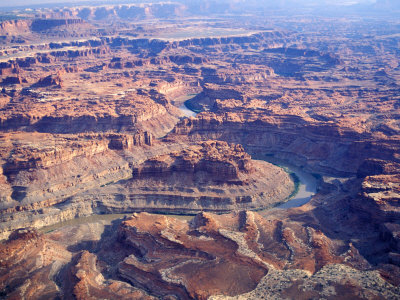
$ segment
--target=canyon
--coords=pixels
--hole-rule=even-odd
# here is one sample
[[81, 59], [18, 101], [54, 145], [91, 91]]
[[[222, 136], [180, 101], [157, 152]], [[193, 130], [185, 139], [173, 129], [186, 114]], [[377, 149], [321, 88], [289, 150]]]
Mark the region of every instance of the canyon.
[[[269, 6], [255, 10], [256, 4], [251, 1], [243, 14], [239, 2], [222, 4], [178, 1], [169, 3], [154, 2], [149, 4], [74, 5], [15, 10], [4, 15], [5, 20], [0, 22], [0, 287], [0, 298], [11, 299], [209, 299], [397, 299], [400, 294], [400, 88], [399, 21], [389, 13], [361, 18], [350, 13], [344, 17], [283, 11]], [[316, 185], [311, 197], [294, 205], [284, 205], [297, 194], [301, 180], [284, 166], [290, 164], [314, 178]], [[266, 21], [264, 10], [272, 9]]]

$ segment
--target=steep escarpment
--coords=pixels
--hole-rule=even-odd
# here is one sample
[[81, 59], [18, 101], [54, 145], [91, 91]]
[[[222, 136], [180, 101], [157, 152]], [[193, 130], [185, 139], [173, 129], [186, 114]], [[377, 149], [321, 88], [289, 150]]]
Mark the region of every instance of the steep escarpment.
[[398, 161], [397, 155], [400, 145], [396, 139], [389, 139], [378, 142], [369, 134], [360, 134], [351, 128], [343, 128], [333, 123], [317, 123], [298, 116], [273, 115], [271, 112], [251, 110], [246, 112], [230, 112], [225, 114], [205, 113], [200, 114], [196, 119], [186, 119], [182, 121], [175, 127], [174, 132], [178, 134], [188, 135], [192, 140], [198, 140], [210, 138], [243, 144], [253, 153], [272, 154], [306, 168], [311, 171], [339, 175], [347, 175], [356, 174], [358, 169], [365, 160], [372, 157], [379, 159], [383, 158], [394, 161]]
[[387, 246], [386, 251], [380, 255], [376, 255], [376, 252], [368, 253], [370, 259], [376, 263], [384, 266], [389, 263], [400, 267], [400, 262], [398, 253], [400, 249], [399, 238], [399, 232], [400, 228], [397, 221], [399, 217], [400, 183], [400, 176], [399, 169], [400, 165], [397, 163], [385, 163], [381, 161], [373, 161], [365, 164], [364, 166], [370, 168], [371, 164], [377, 166], [370, 175], [363, 178], [360, 190], [358, 197], [351, 202], [351, 206], [352, 210], [358, 213], [363, 220], [376, 224], [380, 236], [380, 240], [385, 242]]
[[[69, 99], [60, 106], [55, 107], [52, 102], [52, 97], [44, 96], [38, 99], [35, 92], [18, 104], [15, 102], [9, 103], [0, 118], [0, 128], [5, 131], [22, 130], [56, 133], [71, 133], [88, 132], [93, 131], [98, 132], [111, 130], [116, 131], [127, 131], [134, 132], [139, 129], [152, 132], [155, 136], [161, 136], [173, 128], [178, 119], [179, 112], [168, 103], [165, 104], [157, 103], [162, 101], [155, 95], [141, 94], [129, 95], [125, 98], [117, 100], [110, 105], [102, 106], [94, 110], [90, 108], [98, 102], [90, 99], [86, 99], [86, 104], [80, 103], [76, 103], [75, 99]], [[59, 88], [53, 92], [60, 98], [63, 92], [59, 89], [63, 75], [46, 77], [38, 82], [34, 87], [41, 88], [44, 86], [50, 85]]]
[[[9, 181], [15, 179], [19, 172], [27, 171], [35, 169], [44, 169], [68, 162], [77, 157], [85, 156], [90, 157], [112, 150], [118, 150], [131, 149], [135, 146], [153, 146], [153, 136], [148, 132], [138, 132], [132, 135], [120, 134], [83, 134], [77, 137], [73, 136], [50, 135], [48, 134], [27, 134], [23, 133], [5, 134], [1, 136], [4, 145], [1, 149], [2, 152], [7, 152], [9, 156], [2, 167], [4, 173], [8, 178]], [[10, 150], [9, 145], [16, 142], [21, 136], [25, 136], [25, 142], [19, 144], [18, 151], [8, 152]]]
[[0, 63], [0, 73], [1, 75], [5, 75], [18, 74], [19, 72], [19, 67], [16, 63], [10, 62], [4, 62]]
[[3, 35], [10, 35], [14, 34], [29, 33], [32, 22], [31, 20], [8, 20], [10, 21], [6, 21], [0, 22], [0, 33]]
[[124, 199], [128, 199], [139, 207], [155, 210], [173, 212], [194, 213], [202, 210], [226, 212], [230, 210], [243, 208], [254, 209], [269, 207], [286, 200], [295, 188], [291, 177], [281, 169], [277, 167], [262, 161], [253, 161], [240, 145], [230, 145], [224, 142], [207, 141], [202, 143], [193, 145], [187, 149], [162, 155], [156, 156], [141, 163], [133, 166], [133, 178], [122, 186], [114, 186], [99, 192], [102, 197], [107, 197], [107, 193], [120, 195]]
[[[76, 244], [79, 238], [83, 238], [90, 245], [102, 244], [101, 235], [108, 232], [110, 224], [106, 222], [93, 223], [82, 226], [72, 227], [70, 232], [55, 232], [51, 237], [43, 235], [32, 229], [22, 229], [14, 233], [9, 240], [1, 245], [1, 266], [6, 272], [0, 271], [1, 282], [0, 286], [1, 294], [10, 297], [16, 297], [39, 298], [44, 295], [50, 298], [64, 298], [68, 299], [72, 297], [77, 299], [100, 298], [139, 299], [155, 299], [146, 292], [116, 278], [110, 279], [109, 275], [104, 273], [106, 267], [101, 259], [96, 255], [87, 250], [94, 251], [91, 246], [83, 248]], [[9, 273], [9, 267], [13, 270]]]
[[55, 27], [63, 26], [80, 25], [84, 24], [84, 21], [81, 19], [34, 19], [31, 24], [30, 29], [35, 32], [49, 30], [54, 28]]
[[[294, 184], [290, 176], [280, 168], [261, 161], [253, 161], [241, 146], [212, 141], [191, 145], [172, 141], [166, 142], [155, 142], [150, 132], [139, 132], [133, 135], [127, 134], [83, 134], [76, 136], [19, 133], [2, 135], [4, 145], [1, 150], [6, 158], [2, 165], [3, 179], [1, 183], [1, 234], [5, 237], [14, 229], [24, 226], [41, 227], [77, 217], [98, 213], [120, 213], [138, 211], [193, 213], [204, 210], [224, 212], [240, 208], [258, 209], [272, 206], [287, 199], [294, 189]], [[26, 137], [24, 143], [19, 142], [19, 151], [13, 152], [13, 145], [19, 141], [22, 135]]]
[[49, 55], [59, 59], [62, 58], [86, 57], [96, 55], [103, 55], [109, 53], [110, 53], [110, 51], [108, 47], [101, 46], [99, 47], [88, 47], [83, 49], [73, 50], [59, 50], [50, 52]]
[[41, 17], [36, 15], [37, 16], [25, 16], [21, 19], [9, 20], [0, 22], [0, 34], [11, 40], [12, 42], [16, 42], [12, 38], [13, 36], [25, 38], [17, 40], [17, 42], [21, 44], [25, 43], [27, 39], [31, 39], [31, 36], [40, 33], [42, 34], [57, 35], [64, 31], [64, 36], [68, 30], [75, 31], [89, 30], [92, 26], [90, 25], [80, 18], [64, 16], [62, 16], [55, 18], [46, 18], [46, 16]]
[[125, 282], [117, 280], [106, 280], [102, 273], [102, 267], [98, 266], [99, 262], [97, 256], [87, 251], [77, 254], [76, 264], [71, 269], [72, 280], [71, 284], [72, 294], [76, 299], [101, 298], [136, 299], [142, 299], [151, 300], [156, 298], [149, 295], [143, 290], [141, 290], [130, 285]]
[[[152, 135], [147, 132], [139, 132], [133, 135], [124, 135], [118, 134], [70, 136], [59, 135], [15, 133], [3, 135], [1, 151], [4, 157], [9, 157], [2, 160], [1, 195], [1, 230], [3, 235], [8, 235], [11, 228], [21, 228], [21, 225], [39, 227], [94, 212], [91, 205], [83, 204], [81, 206], [74, 204], [71, 197], [92, 188], [103, 186], [109, 183], [130, 177], [132, 173], [129, 160], [123, 152], [128, 151], [139, 160], [149, 155], [142, 152], [153, 145]], [[19, 143], [18, 151], [12, 152], [14, 143]], [[68, 205], [64, 209], [59, 206]], [[24, 143], [19, 139], [23, 136]]]

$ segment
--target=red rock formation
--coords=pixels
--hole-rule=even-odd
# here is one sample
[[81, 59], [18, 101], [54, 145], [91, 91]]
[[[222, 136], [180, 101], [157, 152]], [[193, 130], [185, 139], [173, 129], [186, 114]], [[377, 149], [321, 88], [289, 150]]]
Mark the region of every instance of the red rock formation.
[[284, 223], [275, 219], [266, 220], [257, 214], [249, 212], [219, 216], [203, 213], [196, 216], [189, 224], [170, 218], [145, 214], [136, 214], [123, 223], [119, 231], [119, 242], [132, 249], [133, 254], [126, 258], [119, 266], [120, 275], [131, 282], [150, 290], [160, 296], [170, 293], [180, 297], [192, 297], [196, 299], [206, 299], [211, 295], [216, 294], [233, 296], [253, 289], [262, 276], [283, 269], [294, 269], [307, 271], [302, 275], [316, 273], [326, 265], [334, 263], [360, 267], [360, 262], [365, 264], [355, 248], [344, 249], [326, 236], [322, 232], [311, 227], [303, 228], [294, 222]]
[[[0, 231], [3, 236], [7, 236], [12, 229], [22, 225], [12, 216], [18, 214], [26, 226], [39, 227], [78, 216], [91, 214], [95, 211], [103, 213], [144, 210], [194, 213], [203, 210], [224, 212], [234, 209], [257, 209], [272, 206], [286, 199], [293, 192], [294, 184], [289, 175], [281, 169], [265, 162], [252, 160], [239, 145], [229, 145], [225, 142], [208, 141], [187, 148], [182, 144], [174, 142], [155, 143], [148, 132], [139, 132], [133, 135], [119, 134], [88, 134], [77, 137], [61, 135], [55, 136], [47, 134], [20, 134], [3, 136], [4, 145], [0, 150], [8, 159], [3, 161], [1, 188]], [[10, 152], [23, 135], [25, 135], [24, 143], [19, 143], [18, 151]], [[46, 210], [61, 204], [65, 207], [63, 211], [55, 210]], [[32, 211], [43, 209], [44, 215], [32, 215]]]
[[155, 298], [148, 295], [143, 291], [133, 287], [127, 283], [115, 280], [106, 280], [101, 273], [101, 265], [99, 266], [96, 255], [92, 254], [87, 251], [83, 251], [79, 256], [77, 263], [72, 268], [71, 272], [75, 278], [75, 282], [70, 282], [73, 286], [73, 296], [77, 299], [81, 300], [92, 299], [139, 299], [150, 300]]
[[110, 53], [110, 51], [108, 47], [92, 47], [94, 48], [90, 48], [79, 50], [65, 50], [53, 51], [48, 54], [50, 55], [57, 58], [63, 57], [67, 58], [86, 57], [94, 55], [103, 55], [109, 53]]
[[355, 174], [366, 158], [386, 159], [396, 161], [396, 154], [400, 148], [400, 144], [395, 140], [385, 140], [373, 142], [363, 141], [361, 140], [371, 138], [371, 134], [360, 134], [352, 128], [342, 127], [332, 123], [321, 124], [296, 116], [275, 115], [270, 112], [253, 110], [244, 112], [231, 112], [222, 114], [202, 113], [195, 119], [186, 119], [182, 121], [175, 127], [174, 132], [178, 134], [187, 135], [193, 140], [199, 140], [211, 138], [243, 144], [257, 153], [261, 150], [270, 153], [319, 172], [324, 172], [336, 174]]
[[56, 75], [50, 75], [40, 79], [34, 86], [37, 87], [49, 87], [54, 86], [60, 88], [62, 87], [62, 79], [59, 73]]
[[1, 64], [0, 62], [0, 75], [5, 75], [18, 74], [19, 72], [19, 66], [15, 63], [6, 62], [2, 62]]
[[106, 135], [107, 139], [111, 140], [110, 141], [108, 145], [109, 150], [110, 149], [118, 149], [116, 150], [128, 149], [132, 147], [133, 146], [142, 146], [146, 145], [151, 146], [153, 145], [153, 138], [152, 134], [146, 131], [147, 132], [139, 132], [133, 135], [134, 136], [119, 134], [110, 134]]
[[400, 201], [400, 175], [397, 170], [396, 174], [384, 174], [369, 176], [365, 177], [362, 183], [361, 197], [358, 201], [354, 202], [354, 207], [358, 210], [368, 213], [368, 219], [372, 220], [377, 223], [391, 223], [400, 217], [400, 211], [397, 203]]
[[[248, 299], [256, 299], [263, 295], [270, 297], [304, 297], [308, 296], [323, 297], [331, 287], [335, 288], [329, 295], [341, 296], [345, 292], [350, 298], [360, 294], [372, 296], [394, 297], [399, 291], [398, 287], [384, 281], [383, 277], [368, 264], [353, 245], [330, 238], [317, 228], [318, 222], [311, 211], [298, 209], [288, 212], [282, 211], [269, 212], [264, 217], [252, 212], [241, 212], [224, 215], [200, 213], [190, 221], [184, 221], [169, 217], [144, 213], [136, 214], [121, 223], [117, 229], [106, 233], [104, 225], [97, 223], [71, 226], [43, 236], [32, 230], [21, 230], [11, 235], [9, 240], [1, 245], [0, 262], [6, 271], [0, 273], [1, 278], [0, 291], [5, 296], [21, 295], [32, 298], [45, 294], [52, 297], [73, 295], [78, 299], [118, 298], [125, 299], [179, 298], [186, 299], [217, 299], [221, 296], [235, 296], [239, 294]], [[84, 237], [87, 242], [75, 244]], [[19, 281], [13, 280], [18, 273]], [[56, 286], [61, 279], [64, 284]]]
[[64, 248], [58, 244], [48, 240], [37, 233], [36, 231], [28, 229], [20, 229], [12, 234], [7, 242], [0, 244], [0, 251], [1, 255], [0, 266], [0, 289], [3, 296], [17, 299], [23, 297], [33, 299], [37, 299], [44, 295], [50, 298], [60, 297], [61, 295], [59, 288], [55, 282], [54, 276], [59, 272], [63, 264], [67, 263], [71, 258], [71, 254]]
[[13, 35], [26, 33], [30, 32], [30, 27], [33, 21], [29, 20], [10, 20], [8, 21], [4, 21], [0, 23], [0, 34], [3, 35]]
[[148, 160], [133, 170], [134, 177], [143, 178], [148, 176], [159, 177], [169, 176], [174, 172], [190, 173], [205, 172], [208, 180], [220, 182], [240, 182], [240, 173], [252, 173], [254, 168], [251, 161], [251, 157], [244, 151], [242, 145], [230, 145], [225, 142], [208, 141], [202, 143], [197, 147], [192, 147], [179, 153], [171, 153], [167, 155], [158, 156]]
[[[143, 214], [135, 216], [119, 228], [118, 237], [107, 235], [117, 227], [97, 232], [95, 226], [88, 228], [91, 234], [99, 234], [95, 241], [78, 234], [81, 229], [62, 229], [50, 238], [30, 231], [11, 235], [12, 239], [0, 245], [0, 297], [53, 298], [74, 294], [77, 298], [99, 298], [148, 297], [127, 282], [139, 284], [157, 297], [205, 298], [216, 294], [233, 295], [248, 292], [241, 297], [248, 299], [271, 298], [398, 298], [400, 277], [399, 206], [399, 185], [400, 141], [398, 30], [397, 19], [363, 18], [348, 21], [302, 16], [300, 21], [288, 21], [287, 16], [272, 16], [266, 19], [240, 11], [240, 18], [202, 18], [210, 13], [222, 12], [239, 4], [217, 4], [205, 1], [203, 5], [170, 3], [28, 10], [14, 13], [29, 20], [7, 21], [0, 24], [1, 46], [0, 81], [5, 84], [0, 101], [0, 210], [0, 236], [5, 238], [15, 229], [27, 226], [39, 227], [93, 214], [141, 211], [192, 213], [207, 210], [220, 212], [265, 208], [285, 199], [293, 189], [293, 182], [282, 170], [267, 163], [252, 161], [240, 146], [233, 146], [225, 143], [241, 144], [250, 154], [272, 154], [320, 176], [318, 192], [309, 203], [299, 208], [263, 212], [263, 217], [247, 212], [222, 216], [202, 214], [189, 223]], [[177, 107], [193, 92], [200, 94], [188, 102], [192, 108], [209, 111], [181, 121], [167, 138], [156, 141], [171, 131], [182, 116]], [[173, 16], [204, 12], [201, 18], [180, 18], [174, 23]], [[123, 21], [160, 17], [137, 24]], [[62, 80], [51, 76], [62, 70]], [[81, 20], [94, 20], [93, 26]], [[200, 37], [208, 31], [211, 37]], [[41, 86], [34, 85], [42, 77]]]
[[30, 24], [30, 29], [35, 32], [48, 30], [54, 28], [54, 27], [65, 26], [75, 25], [79, 24], [83, 24], [85, 22], [81, 19], [50, 19], [46, 18], [48, 19], [35, 19], [33, 20], [31, 26]]

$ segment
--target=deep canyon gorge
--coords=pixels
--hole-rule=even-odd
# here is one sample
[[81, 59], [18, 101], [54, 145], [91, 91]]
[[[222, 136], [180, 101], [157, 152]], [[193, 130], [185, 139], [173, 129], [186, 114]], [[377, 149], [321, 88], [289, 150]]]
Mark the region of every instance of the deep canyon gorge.
[[[399, 299], [400, 292], [400, 25], [396, 3], [381, 1], [363, 6], [337, 6], [337, 14], [313, 6], [286, 10], [278, 5], [236, 2], [190, 1], [126, 3], [120, 4], [74, 4], [0, 10], [0, 299]], [[374, 9], [373, 15], [361, 10]]]

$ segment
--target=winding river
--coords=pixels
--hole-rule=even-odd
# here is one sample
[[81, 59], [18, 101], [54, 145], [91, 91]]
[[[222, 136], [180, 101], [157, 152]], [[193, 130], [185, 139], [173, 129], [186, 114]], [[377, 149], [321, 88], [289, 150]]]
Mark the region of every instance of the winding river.
[[[297, 191], [288, 201], [277, 206], [276, 208], [286, 209], [289, 208], [302, 206], [311, 200], [312, 196], [316, 193], [317, 189], [317, 178], [301, 169], [301, 168], [295, 166], [277, 158], [269, 156], [265, 156], [261, 158], [261, 159], [284, 168], [289, 174], [294, 174], [298, 181], [298, 186]], [[198, 114], [191, 110], [185, 105], [186, 101], [197, 95], [195, 94], [189, 94], [178, 98], [176, 102], [181, 103], [179, 108], [185, 116], [189, 117], [193, 116], [194, 117]]]
[[[264, 156], [256, 159], [261, 159], [279, 166], [285, 169], [286, 172], [294, 174], [298, 181], [298, 187], [296, 193], [288, 201], [277, 206], [278, 209], [284, 209], [301, 206], [309, 202], [312, 197], [316, 192], [317, 188], [317, 178], [306, 172], [300, 168], [271, 156]], [[95, 215], [77, 218], [41, 228], [39, 231], [47, 233], [66, 226], [91, 223], [96, 222], [103, 221], [108, 224], [116, 220], [122, 219], [131, 215], [132, 214], [105, 214], [103, 215]], [[196, 113], [187, 108], [184, 102], [189, 99], [190, 99], [197, 94], [191, 94], [178, 98], [180, 99], [175, 102], [180, 104], [179, 108], [186, 117], [196, 116]], [[193, 215], [175, 215], [171, 214], [170, 216], [180, 219], [188, 220], [192, 219]], [[262, 211], [269, 210], [266, 209]]]
[[287, 202], [280, 204], [277, 208], [285, 209], [294, 207], [298, 207], [303, 205], [310, 201], [312, 197], [317, 191], [318, 181], [316, 177], [306, 172], [302, 169], [279, 159], [272, 157], [268, 156], [262, 160], [266, 161], [284, 168], [286, 172], [296, 175], [295, 176], [298, 180], [298, 185], [297, 192]]
[[[288, 201], [275, 207], [279, 209], [284, 209], [301, 206], [308, 202], [316, 192], [317, 186], [317, 179], [312, 175], [302, 170], [302, 169], [272, 157], [268, 157], [263, 160], [278, 165], [284, 168], [287, 172], [295, 174], [299, 180], [298, 192]], [[73, 219], [63, 222], [41, 228], [39, 231], [44, 233], [48, 233], [60, 228], [68, 226], [91, 223], [102, 221], [106, 224], [110, 224], [115, 220], [123, 219], [132, 215], [130, 212], [126, 214], [108, 214], [94, 215]], [[178, 219], [189, 220], [193, 218], [193, 215], [177, 215], [171, 214], [170, 216]], [[268, 208], [262, 211], [270, 210]]]
[[180, 106], [178, 107], [184, 115], [186, 117], [194, 117], [198, 114], [197, 113], [189, 109], [186, 105], [186, 101], [191, 99], [195, 97], [197, 94], [193, 93], [195, 94], [188, 94], [177, 98], [174, 102], [176, 104]]
[[186, 117], [195, 117], [197, 113], [196, 113], [192, 111], [186, 107], [185, 103], [183, 103], [179, 108], [183, 113]]

